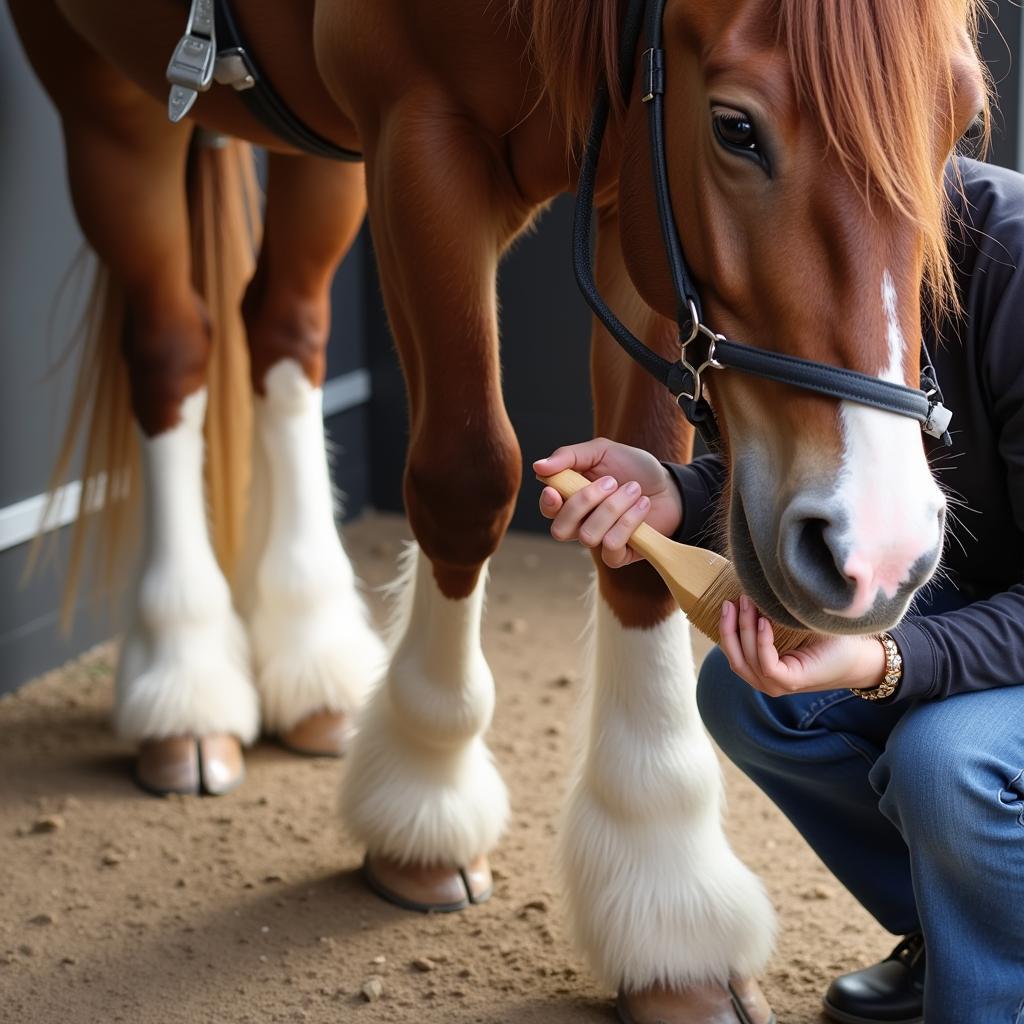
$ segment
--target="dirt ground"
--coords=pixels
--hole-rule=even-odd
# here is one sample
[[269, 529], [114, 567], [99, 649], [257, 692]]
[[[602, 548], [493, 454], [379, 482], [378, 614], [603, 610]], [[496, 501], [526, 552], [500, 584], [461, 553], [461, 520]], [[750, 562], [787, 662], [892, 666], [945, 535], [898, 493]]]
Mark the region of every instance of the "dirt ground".
[[[341, 839], [334, 811], [343, 762], [298, 758], [265, 741], [249, 754], [247, 782], [222, 799], [147, 797], [130, 782], [131, 751], [107, 729], [115, 648], [106, 645], [0, 702], [0, 1021], [11, 1024], [355, 1022], [457, 1022], [578, 1024], [613, 1020], [609, 993], [597, 986], [565, 938], [553, 863], [553, 838], [565, 782], [580, 686], [578, 662], [588, 561], [583, 552], [540, 537], [512, 535], [494, 560], [483, 644], [498, 682], [498, 704], [490, 742], [512, 793], [513, 813], [507, 834], [492, 858], [498, 885], [490, 903], [455, 915], [418, 916], [380, 902], [363, 887], [357, 873], [361, 852]], [[819, 997], [831, 976], [879, 958], [893, 942], [844, 892], [770, 803], [728, 765], [728, 832], [740, 856], [764, 878], [781, 918], [778, 950], [763, 981], [782, 1024], [819, 1022]], [[376, 587], [390, 579], [407, 524], [396, 517], [373, 516], [348, 528], [347, 546], [369, 589], [375, 616], [385, 613]], [[375, 977], [383, 994], [369, 1003], [361, 991]]]

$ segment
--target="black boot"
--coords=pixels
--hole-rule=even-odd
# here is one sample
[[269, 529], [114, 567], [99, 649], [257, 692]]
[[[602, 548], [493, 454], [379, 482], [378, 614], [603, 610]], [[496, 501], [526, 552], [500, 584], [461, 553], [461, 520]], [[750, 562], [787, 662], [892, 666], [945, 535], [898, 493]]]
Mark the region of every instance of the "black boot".
[[903, 939], [886, 960], [864, 969], [838, 977], [831, 984], [823, 1000], [824, 1012], [830, 1018], [843, 1024], [919, 1024], [923, 1019], [923, 997], [925, 973], [925, 948], [922, 933], [914, 933]]

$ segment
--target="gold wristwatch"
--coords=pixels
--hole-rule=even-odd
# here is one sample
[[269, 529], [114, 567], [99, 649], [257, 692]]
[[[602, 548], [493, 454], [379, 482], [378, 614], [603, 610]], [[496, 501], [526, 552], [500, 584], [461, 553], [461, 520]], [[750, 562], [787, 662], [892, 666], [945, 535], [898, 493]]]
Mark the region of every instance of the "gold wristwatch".
[[902, 678], [903, 670], [903, 660], [895, 640], [887, 633], [880, 633], [877, 638], [883, 647], [886, 660], [885, 671], [882, 683], [872, 689], [862, 689], [852, 688], [852, 692], [862, 699], [869, 701], [878, 701], [887, 699], [894, 694]]

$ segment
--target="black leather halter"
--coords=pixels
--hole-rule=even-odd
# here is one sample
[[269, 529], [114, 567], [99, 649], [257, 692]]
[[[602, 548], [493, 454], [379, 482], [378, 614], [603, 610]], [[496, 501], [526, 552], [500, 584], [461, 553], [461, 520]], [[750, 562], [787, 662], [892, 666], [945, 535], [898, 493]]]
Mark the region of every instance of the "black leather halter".
[[661, 230], [677, 302], [680, 359], [671, 363], [638, 340], [607, 306], [597, 289], [592, 266], [591, 241], [595, 179], [610, 106], [607, 82], [600, 86], [579, 176], [573, 235], [574, 265], [577, 282], [590, 307], [625, 352], [671, 391], [686, 416], [710, 446], [720, 440], [714, 414], [704, 394], [704, 375], [708, 370], [731, 369], [842, 400], [847, 400], [918, 420], [925, 432], [949, 445], [949, 413], [942, 404], [942, 398], [927, 350], [922, 347], [921, 389], [915, 389], [885, 381], [874, 376], [789, 355], [762, 350], [727, 339], [703, 324], [699, 294], [686, 262], [671, 205], [664, 134], [665, 53], [661, 45], [664, 0], [630, 0], [623, 23], [619, 56], [620, 90], [628, 104], [633, 84], [636, 51], [641, 32], [646, 33], [641, 70], [642, 101], [647, 105], [655, 193]]

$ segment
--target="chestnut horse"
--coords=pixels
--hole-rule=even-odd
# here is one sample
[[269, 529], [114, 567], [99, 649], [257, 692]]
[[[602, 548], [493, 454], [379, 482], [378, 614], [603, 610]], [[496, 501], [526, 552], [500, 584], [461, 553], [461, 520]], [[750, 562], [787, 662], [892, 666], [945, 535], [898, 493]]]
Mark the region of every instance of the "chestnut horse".
[[[143, 744], [143, 778], [219, 790], [239, 777], [236, 740], [250, 741], [262, 723], [299, 747], [331, 748], [373, 680], [380, 655], [334, 529], [319, 413], [330, 278], [368, 207], [385, 301], [408, 385], [412, 429], [404, 492], [416, 543], [401, 572], [399, 611], [382, 681], [367, 704], [351, 753], [341, 813], [366, 850], [370, 884], [403, 905], [454, 909], [487, 895], [487, 858], [506, 822], [507, 793], [482, 738], [494, 709], [494, 683], [478, 642], [487, 561], [507, 528], [522, 466], [500, 391], [495, 271], [502, 253], [552, 196], [572, 188], [591, 103], [601, 81], [616, 82], [622, 0], [310, 1], [272, 5], [232, 0], [250, 52], [283, 101], [318, 138], [363, 155], [366, 165], [299, 154], [255, 118], [238, 93], [220, 85], [198, 95], [190, 121], [270, 149], [264, 238], [243, 305], [255, 399], [253, 535], [242, 561], [238, 618], [204, 521], [202, 427], [212, 330], [192, 266], [185, 178], [192, 128], [167, 122], [165, 67], [188, 13], [181, 0], [9, 0], [29, 56], [63, 118], [71, 189], [81, 226], [124, 300], [123, 351], [149, 508], [136, 619], [126, 638], [119, 680], [118, 723]], [[937, 305], [949, 297], [944, 231], [944, 166], [958, 138], [986, 103], [975, 43], [979, 0], [669, 0], [664, 15], [666, 141], [672, 209], [710, 324], [758, 346], [917, 385], [924, 283]], [[612, 572], [599, 564], [593, 606], [589, 740], [574, 781], [560, 843], [573, 930], [598, 976], [620, 991], [623, 1020], [768, 1021], [772, 1016], [754, 981], [772, 947], [772, 912], [760, 884], [732, 853], [720, 830], [720, 770], [697, 716], [687, 623], [645, 565]], [[732, 467], [727, 510], [731, 551], [746, 589], [774, 616], [832, 633], [876, 630], [894, 622], [937, 562], [944, 510], [915, 424], [890, 414], [722, 370], [709, 383]], [[598, 284], [634, 333], [669, 358], [678, 353], [673, 290], [661, 245], [639, 87], [614, 104], [598, 185]], [[592, 362], [597, 431], [676, 460], [688, 457], [691, 433], [669, 399], [595, 327]], [[234, 425], [222, 408], [213, 433]]]

